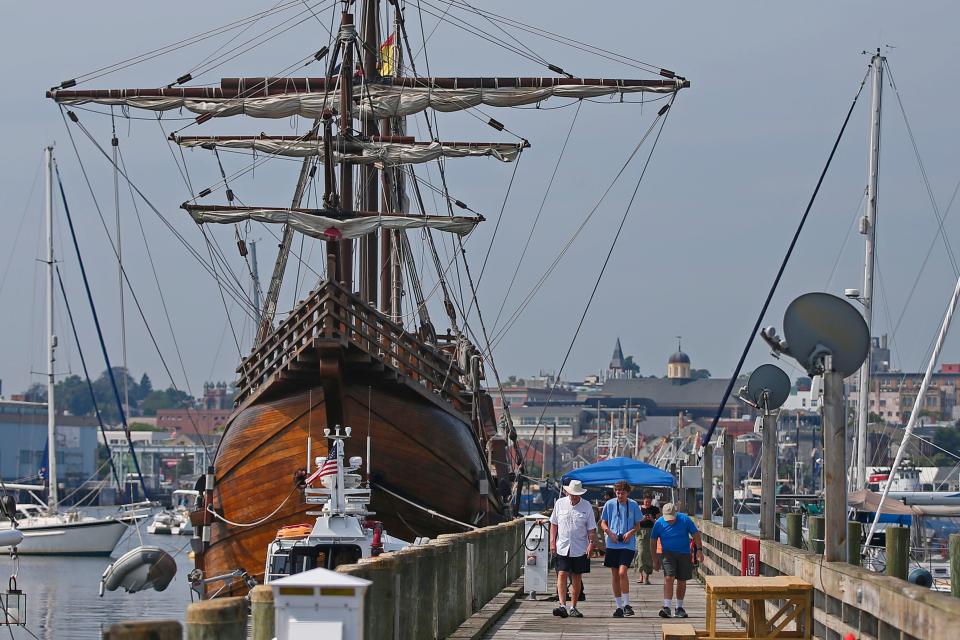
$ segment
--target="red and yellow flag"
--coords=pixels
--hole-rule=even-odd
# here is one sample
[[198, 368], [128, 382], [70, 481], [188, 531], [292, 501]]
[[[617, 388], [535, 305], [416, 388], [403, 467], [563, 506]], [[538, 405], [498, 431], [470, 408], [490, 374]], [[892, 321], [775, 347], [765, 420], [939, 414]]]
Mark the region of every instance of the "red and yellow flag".
[[395, 69], [395, 34], [391, 34], [380, 46], [380, 76], [385, 77], [394, 75]]

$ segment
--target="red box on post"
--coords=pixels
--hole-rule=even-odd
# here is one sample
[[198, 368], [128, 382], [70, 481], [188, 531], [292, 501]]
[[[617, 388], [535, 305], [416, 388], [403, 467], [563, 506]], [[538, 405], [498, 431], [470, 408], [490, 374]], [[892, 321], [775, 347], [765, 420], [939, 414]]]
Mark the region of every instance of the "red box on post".
[[742, 539], [741, 548], [741, 576], [760, 576], [760, 541], [756, 538], [746, 537]]

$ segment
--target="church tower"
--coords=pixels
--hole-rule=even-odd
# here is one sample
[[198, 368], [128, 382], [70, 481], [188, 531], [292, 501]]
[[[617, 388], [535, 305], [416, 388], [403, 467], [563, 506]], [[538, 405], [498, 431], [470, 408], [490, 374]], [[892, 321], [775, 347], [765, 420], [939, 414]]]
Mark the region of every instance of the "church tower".
[[618, 336], [607, 373], [607, 379], [623, 379], [629, 377], [626, 368], [626, 362], [622, 350], [620, 339]]
[[669, 357], [667, 369], [667, 378], [674, 380], [687, 380], [691, 379], [691, 368], [689, 356], [683, 352], [681, 347], [680, 336], [678, 336], [678, 351]]

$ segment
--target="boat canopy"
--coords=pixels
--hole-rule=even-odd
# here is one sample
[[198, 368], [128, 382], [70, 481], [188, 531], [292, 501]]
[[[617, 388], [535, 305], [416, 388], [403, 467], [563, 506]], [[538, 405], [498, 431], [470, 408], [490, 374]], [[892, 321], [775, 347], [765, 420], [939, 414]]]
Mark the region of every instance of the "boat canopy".
[[669, 473], [652, 465], [627, 457], [617, 457], [586, 466], [565, 474], [562, 478], [564, 485], [571, 480], [580, 480], [585, 486], [602, 486], [611, 485], [620, 480], [624, 480], [634, 486], [674, 487], [675, 483], [673, 476]]

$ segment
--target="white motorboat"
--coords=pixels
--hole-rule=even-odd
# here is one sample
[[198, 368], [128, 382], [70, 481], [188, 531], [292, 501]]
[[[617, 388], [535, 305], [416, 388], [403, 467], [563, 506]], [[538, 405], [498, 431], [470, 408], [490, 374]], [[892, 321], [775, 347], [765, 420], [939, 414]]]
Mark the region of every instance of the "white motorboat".
[[[316, 458], [318, 473], [311, 475], [322, 482], [322, 487], [313, 488], [308, 485], [305, 490], [307, 503], [322, 505], [322, 510], [306, 513], [317, 516], [314, 524], [305, 523], [281, 528], [268, 547], [264, 582], [269, 583], [280, 578], [316, 568], [333, 569], [337, 566], [410, 546], [408, 542], [388, 535], [368, 507], [371, 493], [369, 486], [362, 486], [361, 476], [358, 472], [363, 462], [359, 456], [351, 457], [345, 466], [343, 462], [343, 439], [351, 437], [349, 426], [342, 435], [338, 426], [335, 433], [329, 436], [333, 441], [330, 450], [336, 453], [333, 459]], [[325, 476], [324, 468], [331, 470]]]
[[193, 528], [189, 514], [195, 505], [199, 492], [192, 490], [175, 490], [172, 495], [172, 507], [156, 514], [147, 527], [148, 533], [170, 535], [193, 535]]
[[22, 504], [16, 507], [16, 527], [7, 519], [0, 521], [0, 532], [16, 529], [23, 535], [23, 539], [17, 546], [17, 552], [22, 555], [70, 555], [109, 556], [120, 539], [130, 526], [135, 526], [137, 521], [147, 515], [144, 510], [125, 510], [112, 517], [94, 517], [78, 511], [52, 512], [40, 505]]

